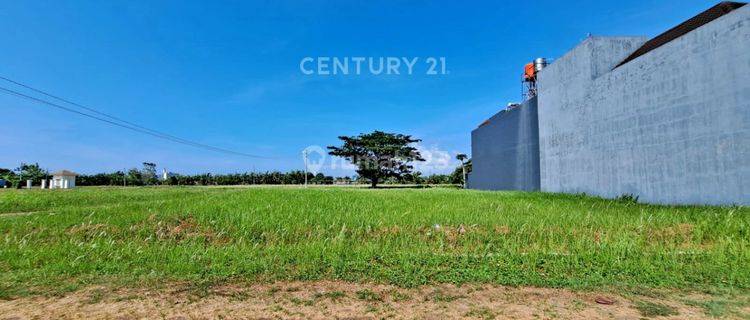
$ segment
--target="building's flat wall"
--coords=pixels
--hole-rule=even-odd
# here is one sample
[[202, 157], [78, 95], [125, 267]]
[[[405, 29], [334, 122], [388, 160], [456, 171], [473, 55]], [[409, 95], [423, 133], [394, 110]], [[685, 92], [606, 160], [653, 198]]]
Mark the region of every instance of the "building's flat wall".
[[541, 186], [543, 191], [562, 192], [581, 192], [608, 197], [632, 194], [647, 202], [678, 204], [750, 204], [750, 6], [745, 6], [640, 57], [610, 72], [609, 70], [643, 42], [643, 38], [590, 38], [541, 72], [539, 82], [539, 126]]
[[499, 113], [490, 118], [488, 123], [472, 131], [472, 172], [468, 181], [468, 187], [473, 189], [490, 190], [521, 190], [530, 191], [539, 190], [539, 156], [538, 133], [537, 104], [536, 98], [531, 98], [517, 108]]

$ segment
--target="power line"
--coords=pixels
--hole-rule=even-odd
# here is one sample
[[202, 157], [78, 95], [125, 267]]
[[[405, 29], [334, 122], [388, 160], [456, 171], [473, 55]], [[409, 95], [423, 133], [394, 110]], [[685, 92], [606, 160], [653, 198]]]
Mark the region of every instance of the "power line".
[[[38, 98], [10, 89], [4, 87], [0, 87], [1, 91], [7, 94], [38, 102], [48, 106], [53, 107], [123, 128], [152, 136], [173, 142], [217, 152], [254, 158], [270, 159], [270, 157], [261, 156], [225, 149], [204, 144], [184, 139], [132, 123], [96, 110], [47, 93], [1, 76], [0, 79], [13, 83], [44, 95], [70, 104], [90, 111], [103, 117], [93, 115], [42, 99]], [[108, 118], [113, 120], [104, 119], [104, 117]]]
[[38, 89], [34, 88], [30, 86], [5, 77], [1, 76], [0, 75], [0, 79], [28, 89], [46, 96], [66, 103], [86, 110], [113, 120], [121, 122], [129, 125], [135, 127], [145, 130], [153, 132], [157, 134], [167, 136], [178, 139], [182, 140], [182, 139], [154, 130], [136, 124], [114, 116], [104, 113], [92, 108], [76, 103], [60, 97]]

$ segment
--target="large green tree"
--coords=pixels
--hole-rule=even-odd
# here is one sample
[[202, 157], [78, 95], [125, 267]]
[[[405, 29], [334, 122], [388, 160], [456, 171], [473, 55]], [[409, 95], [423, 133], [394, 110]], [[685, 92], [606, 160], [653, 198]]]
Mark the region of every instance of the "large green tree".
[[425, 161], [413, 144], [422, 141], [407, 135], [375, 131], [371, 133], [354, 136], [340, 136], [339, 139], [343, 141], [343, 145], [339, 147], [333, 146], [328, 147], [330, 155], [342, 157], [354, 164], [357, 168], [358, 175], [369, 180], [374, 189], [380, 181], [391, 177], [400, 178], [406, 174], [411, 174], [413, 167], [409, 163], [415, 161]]
[[47, 174], [46, 170], [42, 169], [38, 163], [31, 164], [21, 163], [21, 165], [15, 170], [23, 181], [28, 179], [32, 180], [34, 184], [40, 184], [42, 179], [46, 178]]

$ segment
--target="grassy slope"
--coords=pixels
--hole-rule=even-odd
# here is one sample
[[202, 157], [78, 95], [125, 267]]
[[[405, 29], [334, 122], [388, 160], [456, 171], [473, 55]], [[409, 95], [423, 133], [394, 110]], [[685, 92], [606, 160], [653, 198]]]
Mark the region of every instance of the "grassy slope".
[[[81, 188], [74, 190], [0, 191], [0, 296], [20, 294], [32, 286], [40, 290], [103, 282], [127, 283], [164, 280], [209, 281], [275, 279], [339, 279], [359, 281], [372, 280], [407, 286], [435, 282], [487, 282], [503, 284], [582, 288], [621, 286], [676, 288], [750, 288], [750, 208], [676, 207], [640, 205], [586, 197], [537, 193], [483, 192], [447, 189], [373, 190], [346, 188], [194, 188]], [[37, 212], [29, 215], [12, 215], [21, 212]]]

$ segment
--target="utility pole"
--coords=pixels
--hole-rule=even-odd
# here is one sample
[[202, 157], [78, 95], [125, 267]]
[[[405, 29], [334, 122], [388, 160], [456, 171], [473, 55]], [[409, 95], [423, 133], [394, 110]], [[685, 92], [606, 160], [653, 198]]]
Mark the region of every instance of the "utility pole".
[[126, 172], [124, 168], [123, 170], [123, 187], [127, 186], [126, 185]]
[[303, 154], [304, 166], [304, 184], [305, 188], [307, 188], [308, 182], [308, 160], [307, 155], [308, 153], [306, 149], [301, 153]]

